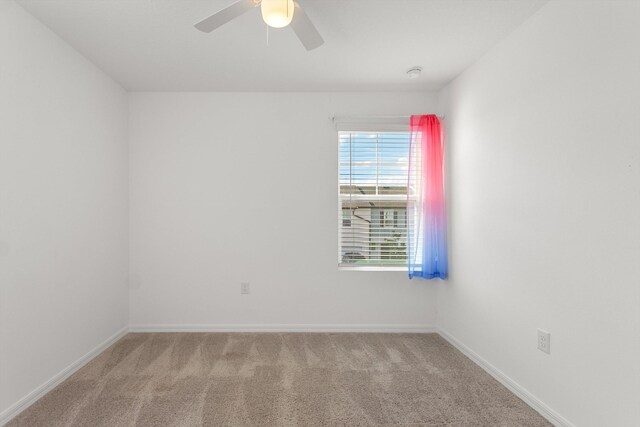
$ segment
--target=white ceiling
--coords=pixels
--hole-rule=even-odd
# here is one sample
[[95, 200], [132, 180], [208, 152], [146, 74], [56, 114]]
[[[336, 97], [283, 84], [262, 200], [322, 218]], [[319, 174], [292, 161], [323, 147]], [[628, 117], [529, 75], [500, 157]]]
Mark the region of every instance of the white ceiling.
[[[269, 29], [269, 42], [267, 46], [267, 31], [257, 8], [209, 34], [200, 33], [192, 25], [236, 0], [17, 0], [21, 5], [127, 89], [138, 91], [349, 91], [372, 90], [437, 90], [447, 83], [513, 30], [544, 4], [547, 0], [298, 0], [325, 39], [325, 44], [316, 50], [306, 51], [290, 28]], [[409, 80], [405, 74], [407, 68], [419, 64], [425, 69], [418, 80]]]

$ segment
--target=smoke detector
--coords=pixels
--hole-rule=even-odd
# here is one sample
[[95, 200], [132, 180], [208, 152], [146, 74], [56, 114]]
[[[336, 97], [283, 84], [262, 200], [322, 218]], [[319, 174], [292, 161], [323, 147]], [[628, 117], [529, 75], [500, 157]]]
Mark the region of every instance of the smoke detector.
[[411, 79], [415, 79], [419, 77], [422, 71], [422, 67], [418, 66], [416, 66], [409, 68], [406, 72], [407, 76]]

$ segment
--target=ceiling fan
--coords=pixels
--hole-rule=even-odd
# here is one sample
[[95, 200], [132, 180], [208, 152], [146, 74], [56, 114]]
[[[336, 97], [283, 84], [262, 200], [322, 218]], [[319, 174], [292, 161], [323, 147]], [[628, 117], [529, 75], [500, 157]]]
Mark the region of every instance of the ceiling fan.
[[320, 46], [325, 42], [315, 27], [298, 2], [293, 0], [239, 0], [214, 14], [195, 24], [195, 27], [199, 30], [208, 33], [254, 8], [260, 6], [263, 19], [267, 25], [276, 28], [281, 28], [290, 25], [299, 39], [307, 50], [311, 50]]

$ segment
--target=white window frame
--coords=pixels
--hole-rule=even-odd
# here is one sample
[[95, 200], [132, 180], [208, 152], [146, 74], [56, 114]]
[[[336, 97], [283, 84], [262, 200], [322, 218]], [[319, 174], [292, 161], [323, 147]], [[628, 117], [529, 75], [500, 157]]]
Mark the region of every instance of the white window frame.
[[[409, 116], [379, 117], [353, 116], [349, 117], [332, 117], [336, 128], [335, 140], [337, 144], [337, 158], [338, 169], [337, 180], [337, 208], [339, 219], [337, 222], [338, 232], [338, 240], [337, 244], [338, 254], [338, 270], [345, 271], [365, 271], [406, 272], [408, 268], [408, 262], [403, 264], [373, 265], [363, 265], [341, 263], [342, 239], [342, 206], [340, 190], [340, 132], [361, 132], [366, 133], [409, 132]], [[409, 237], [407, 234], [407, 241]]]

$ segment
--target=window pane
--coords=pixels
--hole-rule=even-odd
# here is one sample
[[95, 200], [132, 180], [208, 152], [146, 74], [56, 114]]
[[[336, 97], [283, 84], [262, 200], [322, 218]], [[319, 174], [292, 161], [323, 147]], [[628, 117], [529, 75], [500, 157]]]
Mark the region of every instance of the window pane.
[[339, 132], [339, 263], [350, 265], [407, 265], [407, 224], [406, 217], [408, 164], [409, 158], [409, 132]]

